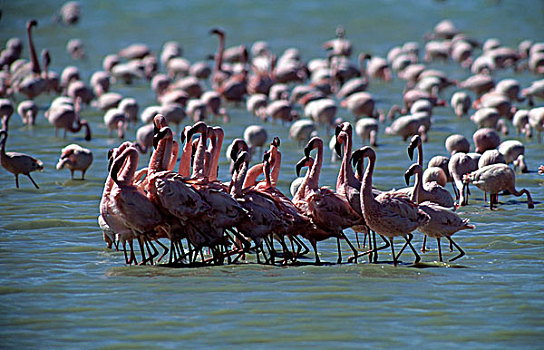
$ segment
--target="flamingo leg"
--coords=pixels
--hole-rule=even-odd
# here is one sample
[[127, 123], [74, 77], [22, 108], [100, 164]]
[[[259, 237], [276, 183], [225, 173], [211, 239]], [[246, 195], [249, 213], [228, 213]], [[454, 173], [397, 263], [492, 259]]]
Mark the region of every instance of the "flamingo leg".
[[297, 252], [297, 257], [298, 255], [302, 256], [306, 255], [309, 251], [309, 249], [305, 243], [299, 238], [296, 236], [292, 236], [292, 239], [296, 241], [302, 249], [305, 249], [301, 252], [300, 253], [300, 248]]
[[[358, 252], [354, 245], [352, 244], [344, 233], [342, 233], [342, 235], [344, 239], [348, 245], [352, 250], [354, 254], [353, 257], [356, 264], [357, 262], [357, 260]], [[363, 253], [366, 254], [367, 252]], [[348, 261], [349, 263], [349, 258]]]
[[378, 262], [378, 253], [376, 253], [380, 250], [385, 249], [389, 247], [390, 243], [386, 238], [385, 236], [381, 235], [380, 236], [384, 242], [385, 243], [384, 245], [380, 247], [376, 247], [377, 245], [376, 241], [375, 232], [374, 233], [374, 240], [375, 250], [374, 248], [375, 253], [375, 257], [374, 261], [375, 263]]
[[171, 240], [170, 243], [170, 251], [169, 260], [169, 264], [172, 264], [174, 260], [175, 262], [177, 257], [176, 255], [176, 252], [174, 240]]
[[[415, 259], [414, 264], [417, 264], [421, 259], [419, 255], [416, 250], [411, 243], [412, 237], [414, 236], [410, 233], [405, 236], [404, 237], [406, 241], [405, 245], [407, 245], [410, 247], [414, 254], [416, 258]], [[400, 257], [400, 252], [399, 255]]]
[[264, 239], [263, 239], [269, 252], [270, 261], [272, 265], [275, 264], [276, 250], [275, 252], [273, 241], [271, 237], [272, 236], [265, 236]]
[[[361, 246], [359, 240], [358, 232], [355, 232], [356, 238], [357, 247], [360, 249], [361, 249]], [[364, 245], [365, 240], [366, 242], [366, 235], [365, 233], [363, 240], [364, 238], [363, 243], [363, 247]]]
[[136, 265], [138, 264], [136, 258], [133, 247], [133, 240], [131, 239], [129, 240], [130, 256], [129, 261], [129, 265], [133, 263]]
[[127, 255], [126, 248], [126, 242], [123, 242], [123, 251], [125, 259], [125, 263], [128, 265], [130, 265], [130, 263]]
[[459, 245], [452, 240], [451, 237], [447, 237], [447, 238], [450, 242], [452, 244], [457, 248], [460, 253], [460, 254], [449, 260], [451, 262], [465, 255], [465, 253], [459, 246]]
[[340, 243], [340, 239], [341, 238], [337, 237], [337, 244], [338, 254], [338, 258], [337, 263], [340, 264], [341, 264], [342, 260], [341, 247]]
[[442, 262], [443, 262], [442, 254], [441, 250], [440, 237], [437, 237], [437, 241], [439, 256], [439, 261]]
[[26, 174], [29, 178], [33, 184], [36, 188], [37, 189], [39, 189], [39, 187], [35, 181], [33, 179], [30, 174]]
[[393, 237], [391, 237], [389, 238], [390, 242], [392, 255], [393, 261], [393, 265], [396, 266], [397, 266], [397, 258], [394, 251]]
[[422, 247], [420, 251], [423, 253], [426, 253], [427, 252], [426, 245], [426, 240], [427, 236], [425, 235], [424, 235]]
[[138, 236], [137, 234], [137, 238], [139, 245], [142, 258], [142, 262], [139, 264], [144, 265], [145, 265], [147, 260], [146, 257], [144, 249], [144, 242], [143, 244], [142, 239], [139, 234]]
[[459, 200], [460, 196], [459, 192], [454, 182], [452, 182], [452, 186], [454, 194], [455, 194], [456, 200]]
[[158, 240], [156, 241], [163, 249], [164, 250], [162, 255], [157, 259], [157, 262], [159, 262], [163, 257], [167, 255], [169, 251], [168, 247], [166, 247], [163, 243]]
[[314, 250], [315, 258], [316, 259], [315, 262], [316, 265], [321, 263], [320, 260], [317, 250], [317, 241], [316, 241], [312, 239], [310, 242]]

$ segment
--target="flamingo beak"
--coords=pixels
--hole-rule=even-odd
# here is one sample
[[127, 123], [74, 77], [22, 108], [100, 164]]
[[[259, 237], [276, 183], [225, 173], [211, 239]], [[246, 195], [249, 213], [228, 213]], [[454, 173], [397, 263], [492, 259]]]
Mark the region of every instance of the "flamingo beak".
[[338, 137], [338, 136], [342, 130], [343, 126], [342, 124], [338, 124], [337, 126], [336, 124], [335, 131], [335, 136]]
[[342, 155], [342, 146], [335, 138], [335, 143], [334, 148], [338, 156], [341, 157]]
[[408, 147], [407, 149], [410, 160], [413, 160], [414, 152], [415, 147], [413, 147], [412, 142]]
[[404, 175], [406, 185], [409, 186], [410, 182], [410, 179], [411, 175], [409, 171], [407, 171]]
[[300, 177], [300, 173], [302, 168], [305, 166], [308, 159], [308, 157], [304, 157], [298, 162], [297, 163], [295, 168], [297, 177]]

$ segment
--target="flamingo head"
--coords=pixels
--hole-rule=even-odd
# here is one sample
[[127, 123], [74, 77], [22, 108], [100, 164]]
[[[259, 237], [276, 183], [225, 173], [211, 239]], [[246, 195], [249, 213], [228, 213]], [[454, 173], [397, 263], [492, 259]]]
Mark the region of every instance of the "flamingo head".
[[411, 139], [410, 143], [407, 149], [410, 160], [413, 160], [414, 152], [415, 149], [420, 145], [422, 141], [420, 136], [418, 135], [414, 135]]
[[300, 175], [301, 169], [306, 166], [311, 166], [313, 163], [313, 158], [309, 157], [310, 156], [306, 156], [300, 160], [296, 165], [295, 168], [297, 176], [298, 178]]
[[315, 148], [322, 147], [323, 141], [318, 137], [313, 137], [308, 143], [304, 149], [304, 153], [306, 157], [309, 157], [310, 156], [310, 152]]
[[276, 148], [280, 146], [280, 139], [278, 137], [274, 137], [273, 141], [271, 142], [271, 146], [277, 147]]
[[33, 19], [27, 22], [27, 30], [29, 30], [33, 27], [37, 26], [38, 23], [37, 20]]
[[423, 170], [421, 166], [418, 164], [416, 163], [411, 165], [404, 175], [405, 181], [407, 186], [409, 185], [410, 179], [414, 174], [422, 174]]
[[159, 141], [165, 138], [169, 137], [173, 137], [172, 132], [172, 130], [168, 127], [163, 127], [156, 133], [154, 133], [153, 140], [153, 147], [156, 149], [158, 147]]
[[224, 36], [225, 34], [225, 30], [219, 27], [215, 27], [217, 28], [212, 28], [209, 32], [210, 35], [214, 34], [220, 36]]
[[250, 155], [248, 151], [243, 151], [239, 153], [234, 163], [234, 170], [235, 172], [239, 172], [241, 168], [242, 164], [247, 163], [245, 164], [249, 163], [250, 157]]
[[238, 138], [234, 140], [233, 139], [232, 145], [231, 143], [229, 156], [234, 162], [237, 159], [240, 152], [249, 152], [249, 148], [247, 144], [243, 139]]

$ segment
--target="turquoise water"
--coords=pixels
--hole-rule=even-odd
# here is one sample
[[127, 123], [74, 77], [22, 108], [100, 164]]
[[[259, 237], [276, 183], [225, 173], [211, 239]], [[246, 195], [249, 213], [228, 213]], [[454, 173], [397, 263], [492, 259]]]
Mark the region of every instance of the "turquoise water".
[[[86, 107], [82, 116], [91, 122], [95, 139], [85, 142], [82, 133], [57, 139], [42, 113], [53, 96], [42, 96], [37, 100], [42, 108], [35, 127], [24, 127], [17, 114], [12, 117], [7, 149], [31, 154], [45, 162], [45, 172], [32, 174], [41, 189], [35, 190], [26, 177], [21, 179], [21, 189], [15, 189], [13, 175], [0, 169], [0, 348], [120, 348], [226, 347], [289, 348], [454, 348], [501, 349], [509, 347], [541, 349], [544, 328], [543, 275], [544, 232], [542, 228], [544, 179], [534, 171], [543, 161], [544, 145], [524, 139], [530, 173], [517, 176], [517, 187], [530, 189], [536, 208], [529, 211], [524, 197], [501, 196], [499, 210], [489, 211], [481, 191], [473, 187], [470, 205], [459, 210], [461, 216], [470, 218], [476, 229], [457, 233], [455, 239], [468, 255], [448, 267], [418, 268], [377, 264], [277, 267], [248, 264], [214, 267], [173, 269], [162, 267], [124, 266], [124, 254], [106, 249], [96, 219], [106, 171], [106, 151], [120, 142], [109, 137], [100, 112]], [[266, 39], [276, 54], [289, 47], [298, 47], [305, 60], [326, 55], [320, 47], [322, 42], [333, 37], [336, 26], [342, 23], [357, 52], [363, 51], [384, 57], [389, 49], [406, 41], [419, 41], [440, 19], [449, 18], [464, 32], [481, 40], [494, 36], [513, 48], [523, 39], [542, 40], [544, 6], [541, 1], [422, 1], [348, 1], [340, 3], [312, 1], [289, 2], [223, 1], [150, 2], [138, 1], [83, 1], [82, 21], [75, 27], [54, 26], [49, 20], [60, 6], [60, 1], [0, 1], [3, 12], [0, 27], [1, 44], [14, 35], [24, 39], [25, 20], [36, 17], [40, 23], [35, 32], [36, 47], [51, 49], [53, 70], [60, 72], [68, 63], [79, 67], [86, 82], [100, 66], [103, 56], [136, 41], [148, 44], [156, 53], [168, 39], [180, 42], [189, 61], [199, 60], [216, 50], [217, 40], [208, 35], [209, 28], [220, 25], [227, 30], [227, 46]], [[374, 183], [381, 189], [404, 187], [402, 174], [410, 164], [401, 138], [385, 136], [381, 125]], [[429, 143], [424, 145], [425, 160], [446, 152], [442, 142], [452, 133], [461, 133], [470, 138], [476, 127], [466, 118], [458, 121], [449, 108], [436, 108]], [[54, 170], [62, 147], [73, 142], [92, 149], [95, 160], [84, 181], [69, 180], [69, 172]], [[285, 194], [294, 175], [294, 165], [303, 153], [289, 138], [286, 125], [267, 123], [269, 136], [280, 136], [284, 158], [279, 187]], [[378, 108], [386, 109], [401, 101], [402, 81], [395, 79], [392, 83], [372, 82], [369, 90], [378, 100]], [[224, 126], [227, 142], [241, 135], [246, 124], [255, 122], [242, 106], [229, 106], [232, 121]], [[154, 103], [154, 95], [143, 80], [132, 86], [115, 85], [111, 90], [137, 98], [141, 108]], [[84, 41], [88, 59], [82, 62], [72, 60], [65, 51], [66, 40], [77, 37]], [[330, 152], [327, 148], [320, 184], [334, 186], [339, 164], [330, 162]], [[336, 243], [327, 241], [319, 244], [322, 261], [336, 261]], [[469, 75], [452, 64], [432, 63], [459, 80]], [[514, 76], [525, 86], [535, 78], [527, 73], [515, 74], [509, 71], [497, 72], [496, 79]], [[431, 240], [431, 251], [421, 257], [427, 262], [437, 260], [436, 242]], [[221, 159], [220, 179], [228, 179], [228, 161]], [[441, 96], [448, 100], [455, 89], [448, 89]], [[319, 129], [320, 136], [329, 140], [325, 130]], [[413, 258], [407, 253], [402, 259], [409, 262]], [[344, 109], [339, 116], [351, 118]], [[142, 167], [149, 156], [141, 156]], [[445, 257], [452, 256], [444, 245]], [[416, 234], [418, 246], [422, 235]]]

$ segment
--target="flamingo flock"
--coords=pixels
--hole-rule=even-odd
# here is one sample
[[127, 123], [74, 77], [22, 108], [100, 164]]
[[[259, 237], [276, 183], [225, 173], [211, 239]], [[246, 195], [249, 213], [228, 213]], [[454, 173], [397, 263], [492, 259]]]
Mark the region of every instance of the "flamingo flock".
[[[340, 25], [336, 30], [336, 37], [323, 43], [324, 55], [305, 62], [300, 51], [294, 47], [276, 55], [265, 41], [227, 47], [227, 31], [218, 27], [209, 30], [209, 40], [218, 40], [212, 66], [206, 61], [189, 62], [178, 42], [166, 42], [158, 56], [146, 44], [132, 44], [106, 56], [87, 84], [76, 66], [66, 66], [60, 75], [50, 70], [51, 54], [46, 48], [41, 52], [41, 65], [32, 36], [39, 23], [30, 19], [26, 26], [29, 60], [22, 59], [23, 42], [15, 37], [7, 41], [0, 55], [0, 66], [4, 69], [0, 81], [1, 165], [14, 175], [19, 188], [19, 174], [26, 175], [37, 190], [39, 186], [29, 173], [44, 170], [43, 162], [27, 154], [6, 151], [10, 116], [16, 111], [28, 128], [41, 122], [35, 99], [46, 95], [53, 96], [44, 115], [56, 132], [63, 128], [63, 137], [83, 130], [86, 143], [92, 142], [91, 122], [80, 117], [85, 107], [100, 111], [107, 137], [123, 141], [108, 153], [108, 173], [99, 206], [99, 224], [108, 247], [123, 250], [126, 264], [153, 264], [166, 261], [171, 265], [199, 265], [232, 263], [251, 259], [267, 264], [297, 264], [309, 254], [312, 247], [315, 264], [321, 264], [318, 242], [335, 238], [337, 245], [337, 263], [343, 263], [343, 243], [351, 252], [348, 263], [367, 256], [369, 263], [379, 262], [378, 252], [390, 247], [392, 264], [397, 265], [406, 247], [412, 251], [416, 265], [422, 258], [414, 246], [415, 232], [423, 233], [422, 253], [427, 252], [426, 237], [437, 238], [439, 261], [443, 261], [441, 238], [446, 239], [459, 252], [450, 261], [463, 257], [466, 253], [452, 237], [457, 231], [475, 228], [455, 210], [469, 204], [471, 183], [490, 196], [489, 209], [497, 208], [499, 194], [526, 195], [528, 209], [536, 206], [528, 190], [515, 188], [516, 169], [523, 175], [530, 172], [521, 138], [541, 144], [544, 127], [544, 107], [535, 105], [544, 98], [544, 43], [524, 41], [515, 49], [503, 45], [495, 38], [482, 43], [457, 29], [449, 19], [440, 22], [425, 36], [424, 59], [420, 60], [419, 43], [411, 41], [392, 48], [382, 57], [361, 51], [353, 63], [354, 46]], [[377, 190], [380, 145], [399, 135], [406, 142], [410, 160], [418, 150], [417, 161], [404, 172], [405, 182], [415, 175], [415, 186], [385, 191]], [[467, 138], [460, 134], [447, 135], [444, 145], [447, 154], [433, 156], [424, 168], [423, 146], [431, 141], [434, 109], [448, 107], [457, 120], [468, 117], [474, 124], [473, 147]], [[291, 199], [277, 187], [282, 163], [281, 140], [265, 130], [267, 122], [289, 126], [289, 137], [302, 148], [300, 161], [295, 166], [297, 177], [307, 167], [306, 175], [293, 183]], [[228, 108], [238, 108], [244, 103], [250, 116], [244, 133], [225, 146], [230, 164], [229, 179], [218, 180], [220, 160], [231, 117]], [[81, 171], [81, 181], [93, 160], [92, 147], [70, 144], [63, 149], [56, 168]], [[385, 112], [377, 108], [379, 98], [368, 91], [376, 81], [387, 85], [395, 78], [406, 82], [401, 105], [393, 105]], [[340, 162], [335, 189], [320, 185], [320, 174], [325, 161], [324, 138], [317, 136], [326, 132], [334, 160]], [[120, 85], [130, 86], [146, 80], [158, 104], [141, 107], [136, 99], [111, 90]], [[67, 25], [78, 24], [81, 8], [71, 1], [60, 10], [56, 20]], [[537, 78], [526, 88], [513, 78], [496, 81], [496, 73], [528, 71]], [[452, 79], [435, 66], [451, 62], [467, 73], [463, 80]], [[85, 59], [84, 44], [80, 39], [71, 39], [66, 50], [76, 60]], [[353, 151], [353, 129], [363, 144], [371, 144]], [[403, 246], [395, 252], [394, 237], [403, 238]], [[519, 139], [500, 139], [516, 129]], [[444, 90], [456, 88], [449, 100], [443, 98]], [[149, 162], [144, 163], [139, 155], [151, 152]], [[134, 133], [131, 129], [139, 122], [144, 124]], [[346, 233], [355, 231], [356, 243]], [[451, 181], [453, 196], [445, 187]], [[135, 134], [134, 142], [123, 140]], [[24, 98], [15, 109], [15, 100]], [[378, 246], [378, 235], [385, 244]], [[138, 242], [139, 257], [133, 242]], [[542, 164], [537, 172], [544, 173]]]

